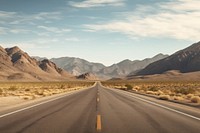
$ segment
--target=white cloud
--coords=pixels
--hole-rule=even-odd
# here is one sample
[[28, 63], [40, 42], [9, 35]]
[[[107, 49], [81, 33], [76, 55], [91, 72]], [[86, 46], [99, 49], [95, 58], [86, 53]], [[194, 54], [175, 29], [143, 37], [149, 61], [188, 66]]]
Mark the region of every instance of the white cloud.
[[137, 37], [163, 37], [179, 39], [186, 40], [190, 40], [195, 41], [200, 40], [200, 28], [199, 24], [200, 20], [200, 7], [199, 9], [200, 1], [198, 0], [177, 0], [179, 1], [171, 2], [164, 2], [150, 6], [138, 6], [138, 7], [134, 12], [126, 13], [125, 15], [125, 19], [117, 20], [114, 21], [97, 24], [93, 24], [85, 25], [86, 29], [90, 31], [98, 31], [103, 30], [111, 32], [119, 32], [127, 35], [134, 38]]
[[68, 29], [60, 29], [56, 27], [52, 27], [42, 26], [38, 26], [39, 29], [47, 30], [46, 31], [55, 33], [59, 34], [69, 32], [72, 30]]
[[124, 4], [124, 0], [84, 0], [86, 1], [78, 2], [74, 2], [70, 1], [69, 4], [74, 7], [79, 8], [87, 8], [96, 7], [111, 6], [123, 6]]
[[81, 41], [79, 39], [75, 37], [70, 37], [72, 38], [65, 38], [66, 41], [77, 42]]
[[9, 24], [13, 25], [26, 24], [26, 25], [28, 24], [32, 25], [35, 21], [36, 23], [39, 22], [54, 20], [58, 20], [62, 18], [61, 12], [42, 12], [34, 14], [25, 14], [14, 12], [10, 12], [0, 11], [0, 22], [3, 24]]
[[[50, 22], [54, 20], [58, 20], [62, 18], [61, 13], [62, 12], [42, 12], [34, 14], [29, 14], [14, 12], [0, 11], [0, 34], [6, 34], [10, 33], [15, 34], [24, 34], [29, 32], [38, 34], [36, 32], [36, 31], [29, 29], [37, 27], [38, 24], [42, 24], [47, 22], [45, 21], [49, 21]], [[49, 27], [42, 27], [47, 29], [45, 30], [49, 32], [60, 33], [68, 32], [71, 30], [67, 29], [57, 29], [52, 27], [48, 28]]]
[[0, 18], [2, 19], [7, 18], [11, 18], [15, 16], [16, 14], [16, 12], [12, 12], [0, 11]]
[[39, 12], [41, 13], [30, 15], [32, 16], [28, 19], [42, 20], [57, 20], [61, 19], [61, 12]]
[[28, 33], [29, 31], [30, 30], [18, 29], [10, 29], [10, 31], [8, 32], [16, 34], [23, 33]]

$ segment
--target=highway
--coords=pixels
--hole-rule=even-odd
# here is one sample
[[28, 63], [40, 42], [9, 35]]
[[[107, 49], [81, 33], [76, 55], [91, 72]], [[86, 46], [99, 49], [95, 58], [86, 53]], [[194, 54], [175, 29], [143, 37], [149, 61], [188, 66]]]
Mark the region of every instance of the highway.
[[170, 133], [200, 133], [200, 109], [177, 104], [151, 98], [119, 90], [105, 88], [98, 82], [94, 87], [75, 92], [48, 102], [16, 111], [0, 115], [0, 133], [101, 133]]

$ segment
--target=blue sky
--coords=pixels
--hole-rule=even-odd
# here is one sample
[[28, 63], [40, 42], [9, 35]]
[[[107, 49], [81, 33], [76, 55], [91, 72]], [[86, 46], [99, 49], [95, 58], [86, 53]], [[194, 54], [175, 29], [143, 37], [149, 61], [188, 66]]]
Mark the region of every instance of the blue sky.
[[0, 0], [0, 44], [4, 47], [10, 47], [16, 45], [20, 47], [31, 55], [51, 58], [56, 57], [68, 56], [73, 57], [79, 57], [94, 62], [100, 62], [106, 65], [110, 65], [126, 59], [134, 60], [137, 59], [143, 59], [147, 57], [151, 57], [159, 53], [171, 54], [192, 44], [200, 40], [200, 7], [199, 9], [200, 1], [198, 0], [14, 0]]

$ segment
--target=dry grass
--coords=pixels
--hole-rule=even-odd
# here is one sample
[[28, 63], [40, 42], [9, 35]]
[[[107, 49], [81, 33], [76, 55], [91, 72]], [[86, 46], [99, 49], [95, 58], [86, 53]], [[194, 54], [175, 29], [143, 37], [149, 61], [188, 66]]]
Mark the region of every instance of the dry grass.
[[123, 88], [126, 88], [125, 85], [131, 85], [134, 91], [138, 91], [136, 92], [152, 95], [154, 95], [161, 99], [169, 100], [169, 99], [178, 101], [196, 103], [200, 103], [199, 101], [200, 95], [200, 82], [198, 81], [193, 82], [191, 81], [161, 81], [163, 82], [155, 81], [134, 81], [136, 82], [130, 81], [125, 81], [122, 80], [118, 81], [110, 81], [102, 82], [103, 85], [107, 87], [126, 90]]
[[0, 97], [17, 96], [21, 98], [22, 99], [27, 100], [34, 99], [40, 97], [50, 96], [52, 95], [66, 92], [80, 89], [88, 87], [93, 85], [94, 83], [95, 82], [77, 81], [70, 81], [66, 82], [0, 82]]
[[182, 101], [184, 100], [184, 98], [180, 96], [175, 96], [174, 95], [173, 100]]
[[199, 96], [195, 96], [191, 98], [191, 102], [194, 103], [200, 103], [200, 97]]

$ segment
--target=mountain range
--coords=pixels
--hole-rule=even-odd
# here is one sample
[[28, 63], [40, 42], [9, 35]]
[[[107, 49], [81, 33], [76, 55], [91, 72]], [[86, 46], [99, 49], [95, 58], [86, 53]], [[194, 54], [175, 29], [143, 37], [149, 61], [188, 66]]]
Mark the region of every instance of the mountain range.
[[[127, 76], [127, 75], [135, 73], [140, 70], [144, 68], [151, 63], [167, 57], [169, 56], [167, 55], [159, 54], [151, 58], [147, 58], [143, 60], [136, 60], [132, 61], [127, 59], [120, 62], [116, 64], [114, 64], [110, 66], [106, 66], [100, 63], [95, 63], [87, 61], [83, 59], [71, 57], [67, 57], [55, 58], [49, 60], [53, 62], [61, 68], [69, 72], [73, 75], [77, 76], [87, 74], [94, 75], [99, 79], [100, 79], [121, 78]], [[34, 57], [39, 61], [46, 58]]]
[[200, 42], [199, 42], [192, 45], [169, 56], [167, 55], [159, 54], [151, 58], [147, 58], [143, 60], [134, 60], [132, 61], [127, 59], [115, 64], [110, 66], [106, 66], [100, 63], [95, 63], [87, 61], [83, 59], [71, 57], [65, 57], [48, 59], [44, 57], [32, 57], [18, 47], [17, 46], [10, 48], [4, 48], [0, 46], [0, 80], [32, 80], [30, 81], [41, 80], [45, 81], [52, 80], [57, 80], [80, 79], [94, 80], [101, 79], [157, 79], [166, 79], [167, 77], [171, 79], [175, 78], [178, 79], [182, 79], [182, 77], [190, 77], [190, 79], [200, 79]]

